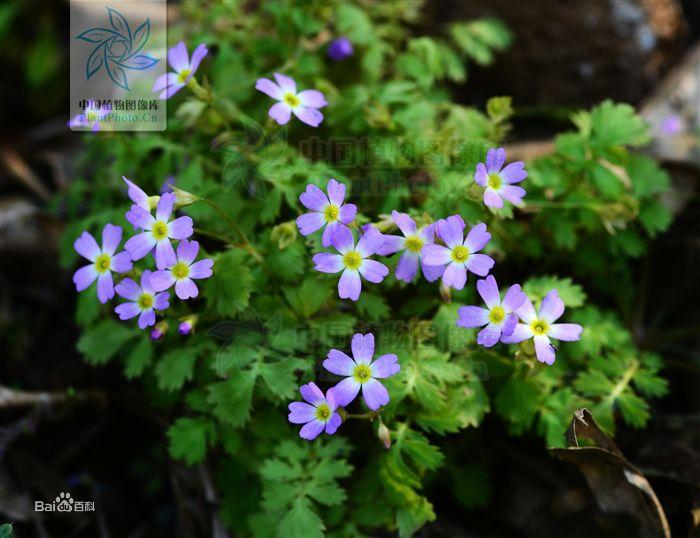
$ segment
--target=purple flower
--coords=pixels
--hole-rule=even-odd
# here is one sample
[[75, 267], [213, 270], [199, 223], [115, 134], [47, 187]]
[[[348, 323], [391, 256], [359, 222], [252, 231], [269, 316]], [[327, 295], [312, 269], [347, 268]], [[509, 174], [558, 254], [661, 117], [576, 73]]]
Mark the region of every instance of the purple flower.
[[489, 242], [491, 235], [487, 231], [486, 225], [482, 223], [475, 225], [469, 232], [467, 236], [463, 241], [464, 222], [460, 216], [455, 215], [437, 221], [437, 231], [440, 238], [445, 242], [446, 246], [435, 244], [424, 245], [422, 252], [422, 260], [426, 265], [435, 266], [446, 266], [441, 280], [445, 286], [461, 290], [465, 285], [467, 278], [467, 270], [479, 276], [486, 276], [495, 263], [493, 259], [486, 255], [477, 253]]
[[526, 192], [523, 188], [513, 185], [525, 179], [528, 175], [524, 168], [524, 163], [520, 161], [514, 162], [503, 168], [506, 158], [505, 148], [488, 149], [486, 163], [478, 163], [474, 175], [475, 182], [486, 189], [484, 193], [484, 202], [488, 207], [503, 208], [503, 198], [515, 205], [520, 204]]
[[168, 99], [174, 95], [190, 81], [196, 72], [202, 59], [207, 55], [208, 50], [205, 44], [198, 45], [192, 54], [192, 59], [189, 58], [187, 49], [184, 42], [181, 41], [168, 51], [168, 60], [174, 71], [161, 75], [155, 82], [152, 90], [155, 92], [160, 92], [159, 99]]
[[193, 232], [193, 220], [188, 216], [183, 216], [171, 221], [170, 220], [176, 198], [174, 193], [164, 193], [160, 198], [157, 205], [155, 218], [149, 211], [138, 205], [133, 205], [125, 216], [128, 221], [135, 226], [144, 230], [144, 232], [131, 238], [126, 242], [125, 247], [134, 261], [142, 258], [155, 248], [155, 258], [158, 269], [164, 269], [175, 263], [175, 254], [170, 239], [182, 240], [191, 236]]
[[375, 229], [368, 230], [355, 245], [353, 235], [349, 228], [340, 225], [335, 230], [331, 238], [331, 244], [340, 254], [320, 253], [314, 255], [315, 270], [326, 273], [337, 273], [343, 271], [337, 285], [340, 299], [348, 298], [354, 301], [358, 300], [361, 290], [361, 276], [373, 283], [379, 283], [388, 275], [389, 271], [387, 267], [379, 262], [369, 259], [382, 245], [385, 237]]
[[347, 37], [341, 36], [332, 41], [329, 46], [327, 51], [328, 57], [335, 61], [341, 61], [348, 57], [352, 56], [355, 53], [351, 42]]
[[298, 401], [289, 404], [288, 408], [290, 412], [288, 416], [289, 422], [296, 424], [304, 424], [299, 433], [300, 437], [307, 440], [315, 439], [323, 430], [330, 435], [334, 434], [342, 422], [340, 415], [336, 412], [337, 406], [334, 389], [329, 389], [324, 396], [322, 391], [312, 382], [300, 387], [300, 393], [306, 402]]
[[127, 320], [139, 315], [138, 324], [140, 329], [144, 329], [155, 324], [156, 315], [154, 310], [165, 310], [169, 305], [169, 294], [164, 292], [156, 294], [150, 284], [151, 271], [145, 270], [142, 274], [140, 287], [134, 280], [127, 277], [114, 287], [117, 294], [128, 301], [117, 306], [115, 310], [121, 320]]
[[110, 104], [103, 105], [97, 100], [91, 100], [82, 114], [78, 114], [68, 121], [67, 125], [72, 129], [79, 129], [85, 127], [91, 127], [92, 132], [95, 133], [101, 130], [101, 124], [106, 116], [113, 110]]
[[490, 274], [486, 279], [477, 280], [477, 289], [487, 307], [467, 306], [461, 307], [458, 311], [457, 325], [466, 328], [486, 327], [478, 333], [477, 343], [486, 347], [491, 347], [497, 343], [502, 335], [511, 335], [519, 319], [513, 312], [522, 305], [526, 298], [519, 284], [512, 285], [507, 291], [502, 302], [495, 278]]
[[184, 240], [179, 243], [177, 250], [177, 258], [168, 269], [154, 272], [151, 276], [151, 285], [155, 291], [163, 291], [175, 284], [175, 294], [182, 300], [197, 297], [199, 290], [193, 279], [205, 279], [212, 276], [213, 259], [204, 259], [194, 262], [200, 249], [197, 241], [190, 241]]
[[678, 134], [683, 131], [684, 126], [683, 119], [676, 114], [672, 113], [664, 117], [660, 125], [660, 130], [661, 134], [668, 136], [673, 136]]
[[100, 248], [91, 234], [85, 230], [74, 244], [75, 251], [92, 263], [77, 270], [73, 276], [73, 280], [79, 293], [91, 285], [93, 281], [97, 278], [97, 296], [102, 304], [114, 297], [114, 286], [111, 272], [123, 273], [132, 269], [132, 261], [129, 254], [123, 251], [117, 254], [115, 252], [121, 241], [122, 233], [122, 228], [108, 223], [102, 230], [102, 247]]
[[324, 368], [332, 373], [347, 377], [333, 387], [338, 405], [346, 406], [354, 400], [360, 390], [367, 406], [372, 410], [376, 410], [390, 402], [388, 391], [377, 379], [387, 378], [401, 371], [396, 354], [384, 354], [372, 362], [375, 346], [374, 335], [370, 333], [366, 335], [355, 334], [352, 339], [351, 346], [353, 358], [349, 357], [341, 351], [334, 349], [329, 350], [328, 357], [323, 363]]
[[182, 335], [186, 335], [191, 334], [194, 330], [195, 326], [197, 322], [198, 316], [193, 314], [186, 317], [181, 321], [178, 327], [178, 332]]
[[167, 332], [169, 327], [167, 320], [162, 320], [157, 323], [152, 331], [151, 330], [150, 336], [151, 340], [156, 341], [160, 340]]
[[555, 324], [554, 322], [561, 317], [565, 309], [564, 303], [558, 295], [556, 290], [551, 290], [543, 299], [538, 313], [536, 313], [533, 305], [528, 297], [515, 312], [523, 323], [518, 323], [510, 335], [501, 337], [501, 341], [505, 343], [518, 343], [533, 337], [538, 361], [551, 365], [555, 360], [555, 349], [550, 342], [550, 338], [565, 341], [574, 341], [579, 340], [583, 329], [581, 325], [568, 323]]
[[158, 196], [149, 197], [140, 187], [124, 176], [121, 177], [127, 185], [127, 193], [132, 202], [146, 211], [150, 213], [152, 208], [151, 203], [151, 198], [158, 200]]
[[343, 204], [346, 190], [345, 185], [333, 179], [329, 179], [327, 186], [328, 197], [320, 188], [312, 184], [307, 185], [305, 192], [300, 195], [299, 200], [305, 207], [311, 211], [297, 218], [296, 222], [301, 234], [307, 236], [325, 226], [322, 237], [322, 243], [324, 247], [330, 246], [332, 232], [340, 225], [347, 225], [355, 219], [357, 208], [354, 204]]
[[434, 243], [435, 229], [435, 224], [430, 224], [418, 230], [415, 222], [409, 215], [393, 210], [391, 218], [405, 236], [384, 235], [385, 241], [381, 248], [376, 253], [385, 256], [403, 250], [402, 254], [397, 265], [395, 275], [397, 279], [409, 283], [413, 281], [418, 271], [419, 261], [424, 277], [430, 282], [437, 280], [444, 273], [444, 266], [430, 266], [425, 263], [422, 254], [423, 246]]
[[313, 127], [318, 127], [323, 120], [323, 115], [318, 109], [328, 105], [322, 92], [315, 90], [305, 90], [297, 93], [296, 81], [289, 77], [276, 73], [274, 75], [276, 83], [266, 78], [261, 78], [256, 81], [256, 89], [279, 101], [269, 109], [269, 116], [281, 126], [289, 122], [292, 113], [304, 123]]

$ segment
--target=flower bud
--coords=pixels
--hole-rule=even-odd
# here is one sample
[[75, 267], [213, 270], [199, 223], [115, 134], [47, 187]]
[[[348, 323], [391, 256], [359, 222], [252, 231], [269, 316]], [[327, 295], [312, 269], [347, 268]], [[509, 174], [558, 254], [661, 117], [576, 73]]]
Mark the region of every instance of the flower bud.
[[297, 227], [294, 221], [290, 221], [278, 225], [273, 228], [271, 234], [271, 240], [276, 241], [280, 250], [283, 250], [291, 244], [295, 242], [297, 237]]
[[168, 325], [167, 321], [163, 320], [157, 323], [156, 323], [153, 329], [150, 334], [150, 338], [155, 341], [159, 340], [167, 333], [168, 329]]
[[353, 55], [354, 51], [352, 44], [347, 37], [341, 36], [332, 41], [329, 46], [327, 51], [328, 57], [335, 61], [341, 61]]
[[148, 196], [148, 204], [150, 209], [152, 210], [156, 208], [157, 208], [158, 202], [159, 204], [160, 196], [158, 195]]
[[445, 284], [441, 281], [439, 287], [439, 291], [442, 298], [446, 303], [450, 303], [451, 301], [451, 289], [449, 286], [445, 286]]
[[200, 197], [179, 188], [175, 186], [172, 186], [172, 190], [171, 192], [175, 194], [176, 198], [174, 206], [175, 210], [176, 209], [190, 205], [200, 200]]
[[377, 433], [378, 437], [387, 450], [391, 448], [391, 438], [390, 431], [384, 423], [380, 421]]
[[184, 335], [188, 335], [194, 332], [195, 327], [197, 322], [198, 316], [193, 314], [182, 319], [178, 327], [179, 334]]

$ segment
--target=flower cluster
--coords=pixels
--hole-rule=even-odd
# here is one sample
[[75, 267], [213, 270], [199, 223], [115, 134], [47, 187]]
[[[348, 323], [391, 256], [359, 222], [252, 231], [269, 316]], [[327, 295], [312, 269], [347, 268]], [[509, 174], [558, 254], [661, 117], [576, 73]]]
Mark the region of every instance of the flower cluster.
[[307, 402], [294, 402], [289, 405], [289, 422], [296, 424], [304, 424], [300, 431], [300, 436], [308, 440], [315, 439], [324, 429], [327, 434], [334, 434], [343, 421], [341, 416], [347, 416], [343, 408], [339, 414], [338, 409], [347, 407], [361, 393], [366, 406], [373, 412], [388, 404], [390, 399], [387, 389], [379, 380], [393, 376], [400, 371], [397, 354], [385, 354], [373, 360], [375, 345], [374, 335], [370, 333], [365, 335], [357, 333], [353, 337], [351, 343], [352, 358], [341, 350], [331, 349], [322, 366], [329, 372], [345, 378], [324, 394], [313, 382], [300, 386], [301, 397]]
[[[193, 220], [188, 216], [173, 217], [177, 196], [170, 191], [157, 196], [149, 196], [139, 187], [127, 178], [123, 178], [127, 186], [127, 193], [133, 204], [124, 216], [138, 233], [127, 240], [123, 251], [116, 253], [122, 238], [122, 227], [106, 224], [102, 233], [101, 248], [90, 233], [84, 231], [74, 244], [75, 250], [91, 263], [77, 270], [73, 277], [77, 291], [84, 291], [97, 279], [97, 294], [100, 302], [105, 303], [114, 297], [115, 293], [127, 301], [116, 306], [115, 311], [121, 320], [128, 320], [138, 316], [138, 326], [142, 329], [156, 325], [156, 312], [161, 313], [169, 307], [169, 294], [166, 290], [174, 286], [176, 296], [182, 300], [196, 297], [199, 292], [195, 280], [208, 278], [212, 275], [213, 259], [203, 259], [196, 261], [199, 251], [199, 242], [187, 240], [193, 233]], [[133, 263], [144, 258], [152, 252], [157, 270], [143, 269], [138, 284], [135, 279], [124, 277], [115, 287], [112, 274], [123, 274], [132, 271]], [[187, 335], [194, 327], [197, 317], [189, 316], [180, 323], [179, 332]], [[155, 340], [161, 336], [168, 324], [162, 324], [160, 329], [151, 333]], [[173, 241], [177, 241], [177, 251], [173, 246]]]

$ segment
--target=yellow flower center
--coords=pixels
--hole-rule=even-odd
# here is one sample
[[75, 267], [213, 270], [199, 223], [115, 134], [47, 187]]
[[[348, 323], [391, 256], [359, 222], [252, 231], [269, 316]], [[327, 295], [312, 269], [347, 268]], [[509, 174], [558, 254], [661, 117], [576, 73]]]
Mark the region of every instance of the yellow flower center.
[[343, 256], [343, 261], [345, 266], [349, 269], [358, 269], [362, 261], [362, 258], [358, 252], [354, 251], [350, 251]]
[[500, 306], [495, 306], [490, 310], [489, 315], [489, 321], [492, 323], [500, 323], [505, 317], [505, 310]]
[[329, 419], [332, 413], [329, 407], [325, 402], [316, 407], [315, 415], [318, 420], [325, 422]]
[[541, 320], [534, 320], [530, 325], [531, 329], [535, 335], [542, 335], [546, 334], [549, 330], [549, 325], [545, 321]]
[[189, 273], [189, 266], [183, 262], [178, 262], [174, 264], [171, 270], [173, 275], [177, 279], [183, 279], [188, 277]]
[[364, 383], [371, 379], [371, 370], [369, 366], [365, 364], [360, 364], [355, 367], [353, 372], [353, 376], [356, 381], [360, 383]]
[[146, 310], [152, 308], [154, 301], [153, 296], [148, 293], [142, 293], [139, 297], [137, 301], [138, 305], [141, 310]]
[[466, 246], [458, 245], [451, 252], [451, 257], [455, 262], [462, 263], [466, 261], [470, 254], [469, 250]]
[[101, 274], [106, 272], [110, 269], [111, 263], [111, 259], [110, 255], [102, 253], [104, 254], [99, 254], [94, 263], [95, 268], [97, 272]]
[[410, 236], [406, 238], [405, 245], [407, 250], [414, 253], [418, 253], [421, 251], [423, 244], [423, 240], [419, 236], [415, 235], [416, 236]]
[[340, 210], [338, 206], [330, 204], [324, 209], [324, 217], [327, 222], [332, 222], [336, 221], [339, 215]]
[[295, 108], [300, 105], [300, 100], [297, 96], [289, 92], [284, 95], [283, 100], [286, 104], [292, 108]]
[[166, 222], [160, 221], [156, 221], [153, 225], [151, 230], [153, 237], [157, 240], [161, 240], [167, 237], [168, 231], [168, 227]]
[[177, 79], [179, 83], [184, 83], [191, 73], [191, 69], [185, 69], [181, 71], [177, 74]]
[[502, 185], [502, 180], [499, 174], [495, 173], [491, 173], [488, 177], [488, 186], [494, 189], [494, 190], [498, 190]]

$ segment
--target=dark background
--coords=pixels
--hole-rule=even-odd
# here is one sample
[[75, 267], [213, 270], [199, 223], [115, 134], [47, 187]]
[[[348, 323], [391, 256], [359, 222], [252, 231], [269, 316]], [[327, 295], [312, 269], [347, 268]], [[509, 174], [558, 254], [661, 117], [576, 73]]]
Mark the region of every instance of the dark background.
[[[7, 410], [0, 400], [0, 520], [16, 521], [16, 536], [211, 536], [196, 510], [204, 495], [201, 484], [212, 479], [168, 460], [163, 435], [169, 419], [144, 401], [138, 384], [126, 381], [118, 364], [89, 368], [74, 349], [78, 331], [74, 323], [75, 295], [69, 272], [58, 266], [56, 244], [62, 229], [59, 193], [70, 180], [81, 137], [66, 129], [68, 96], [67, 58], [68, 4], [51, 0], [13, 1], [0, 6], [0, 101], [3, 107], [0, 137], [0, 385], [24, 390], [63, 393], [68, 389], [89, 391], [96, 396], [69, 404], [25, 406]], [[700, 1], [644, 0], [533, 1], [494, 0], [475, 2], [445, 0], [428, 3], [418, 32], [437, 33], [445, 22], [492, 15], [505, 22], [516, 37], [514, 45], [489, 68], [470, 67], [468, 83], [453, 90], [460, 101], [479, 106], [491, 95], [512, 95], [517, 108], [512, 142], [545, 139], [569, 127], [566, 117], [575, 108], [590, 106], [606, 98], [640, 105], [697, 40], [700, 29]], [[691, 510], [700, 504], [700, 344], [700, 205], [697, 194], [698, 169], [689, 164], [666, 163], [676, 185], [682, 184], [686, 197], [670, 230], [656, 239], [647, 256], [638, 262], [639, 308], [627, 321], [642, 349], [652, 349], [665, 357], [670, 394], [652, 405], [652, 419], [646, 429], [637, 431], [621, 426], [615, 439], [629, 460], [640, 467], [650, 479], [668, 515], [675, 537], [694, 534]], [[626, 536], [624, 517], [600, 514], [582, 476], [574, 467], [551, 458], [538, 437], [525, 435], [506, 444], [507, 435], [497, 417], [486, 418], [474, 456], [492, 470], [491, 503], [468, 511], [456, 504], [437, 476], [427, 496], [434, 500], [438, 521], [422, 530], [420, 536]], [[77, 499], [94, 499], [99, 509], [88, 518], [66, 516], [33, 522], [33, 499], [47, 500], [69, 487]]]

